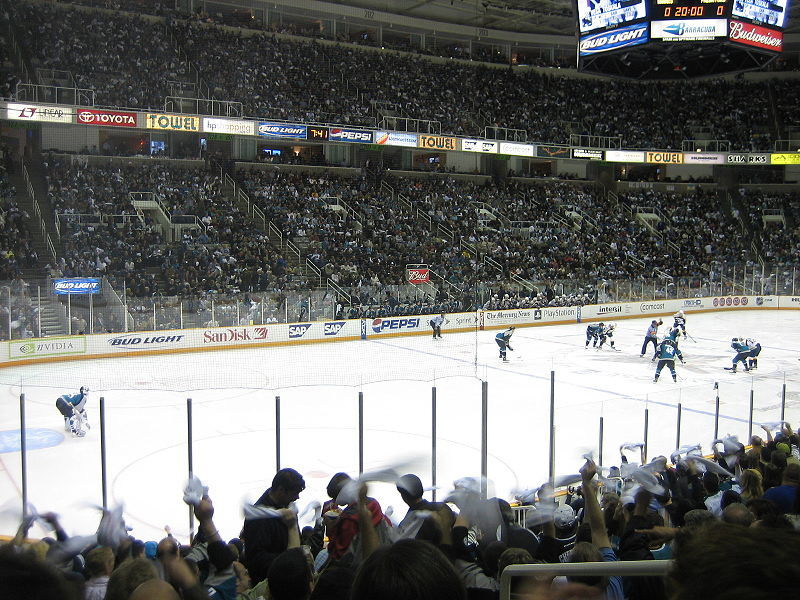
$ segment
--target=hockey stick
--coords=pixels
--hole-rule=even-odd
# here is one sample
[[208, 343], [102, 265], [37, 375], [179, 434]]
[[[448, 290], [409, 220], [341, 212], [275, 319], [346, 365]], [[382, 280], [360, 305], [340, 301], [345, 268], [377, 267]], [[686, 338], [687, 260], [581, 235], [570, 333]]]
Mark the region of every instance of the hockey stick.
[[689, 338], [689, 339], [695, 343], [697, 343], [697, 342], [691, 335], [686, 332], [684, 332], [684, 335]]

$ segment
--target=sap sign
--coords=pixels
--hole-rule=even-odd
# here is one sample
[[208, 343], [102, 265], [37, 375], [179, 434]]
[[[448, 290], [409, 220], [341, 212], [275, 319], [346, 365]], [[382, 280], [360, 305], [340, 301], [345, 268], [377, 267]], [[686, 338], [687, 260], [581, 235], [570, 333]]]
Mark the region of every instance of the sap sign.
[[419, 328], [420, 322], [420, 318], [396, 318], [386, 319], [376, 318], [372, 324], [373, 331], [376, 333], [380, 333], [389, 330], [407, 330]]
[[290, 326], [288, 331], [288, 335], [290, 339], [301, 338], [311, 327], [311, 323], [305, 323], [307, 324], [302, 324]]
[[101, 283], [100, 279], [94, 278], [70, 278], [68, 279], [58, 279], [54, 280], [54, 293], [59, 295], [68, 294], [99, 294], [101, 290]]
[[603, 32], [584, 37], [580, 42], [580, 55], [584, 56], [645, 43], [649, 40], [647, 23], [627, 26], [610, 32]]
[[337, 335], [344, 325], [346, 321], [339, 321], [337, 322], [326, 322], [324, 325], [324, 336], [333, 336]]

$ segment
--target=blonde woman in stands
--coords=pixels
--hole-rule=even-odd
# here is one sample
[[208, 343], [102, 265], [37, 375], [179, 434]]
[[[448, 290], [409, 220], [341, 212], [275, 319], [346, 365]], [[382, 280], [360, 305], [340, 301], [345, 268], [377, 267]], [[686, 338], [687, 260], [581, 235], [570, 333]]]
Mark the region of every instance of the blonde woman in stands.
[[760, 472], [755, 469], [747, 469], [740, 475], [740, 484], [742, 489], [741, 493], [742, 501], [746, 503], [751, 500], [758, 499], [762, 497], [764, 493], [763, 484], [763, 478]]

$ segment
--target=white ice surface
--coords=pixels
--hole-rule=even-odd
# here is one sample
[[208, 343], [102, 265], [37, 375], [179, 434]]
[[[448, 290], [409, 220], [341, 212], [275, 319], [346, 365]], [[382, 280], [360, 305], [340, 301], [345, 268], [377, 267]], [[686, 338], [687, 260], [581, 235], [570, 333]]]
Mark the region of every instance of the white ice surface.
[[[701, 443], [707, 452], [714, 433], [715, 381], [719, 381], [720, 435], [733, 434], [746, 441], [751, 388], [754, 400], [754, 424], [779, 420], [782, 385], [786, 383], [786, 420], [800, 427], [800, 353], [797, 348], [800, 319], [799, 311], [740, 311], [688, 316], [687, 329], [694, 339], [680, 342], [688, 365], [677, 365], [680, 380], [674, 384], [666, 370], [657, 384], [652, 383], [654, 364], [639, 354], [649, 318], [618, 321], [615, 339], [620, 351], [584, 349], [586, 324], [517, 328], [507, 364], [499, 361], [493, 330], [448, 335], [436, 342], [426, 336], [352, 342], [59, 363], [0, 370], [0, 430], [19, 429], [19, 394], [25, 392], [27, 427], [63, 431], [63, 420], [54, 405], [56, 397], [88, 384], [92, 389], [88, 406], [91, 429], [85, 439], [66, 438], [56, 447], [28, 451], [28, 497], [39, 511], [56, 511], [71, 535], [95, 531], [102, 497], [98, 399], [105, 396], [109, 505], [124, 501], [126, 521], [140, 540], [161, 539], [166, 524], [183, 540], [189, 536], [188, 508], [182, 501], [182, 487], [187, 475], [187, 397], [192, 397], [194, 473], [208, 486], [216, 507], [215, 522], [226, 539], [239, 535], [242, 499], [255, 500], [269, 485], [276, 468], [276, 396], [280, 396], [281, 465], [298, 469], [308, 483], [297, 504], [326, 499], [325, 485], [338, 470], [358, 474], [359, 391], [364, 393], [364, 470], [404, 461], [402, 470], [418, 473], [426, 487], [431, 485], [431, 388], [437, 390], [437, 495], [441, 499], [457, 478], [481, 473], [481, 379], [488, 382], [488, 473], [494, 495], [511, 499], [513, 490], [538, 486], [547, 479], [551, 370], [555, 372], [555, 475], [576, 472], [586, 451], [598, 452], [600, 416], [604, 419], [603, 464], [619, 464], [619, 445], [644, 441], [645, 408], [649, 408], [648, 455], [669, 454], [679, 445]], [[21, 460], [19, 451], [0, 454], [0, 534], [14, 534], [20, 514]], [[758, 370], [754, 374], [726, 372], [731, 362], [730, 338], [751, 335], [763, 344]], [[369, 492], [402, 517], [405, 507], [391, 484], [374, 484]], [[677, 403], [683, 405], [680, 441], [677, 435]], [[35, 525], [31, 536], [47, 535]], [[664, 317], [663, 334], [672, 321]]]

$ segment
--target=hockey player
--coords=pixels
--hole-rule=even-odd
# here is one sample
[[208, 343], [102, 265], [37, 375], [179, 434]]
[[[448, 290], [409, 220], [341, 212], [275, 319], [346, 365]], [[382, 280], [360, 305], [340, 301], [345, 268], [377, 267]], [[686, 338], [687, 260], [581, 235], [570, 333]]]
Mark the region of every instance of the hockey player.
[[664, 366], [668, 366], [671, 372], [673, 381], [677, 381], [677, 377], [674, 364], [676, 356], [683, 365], [684, 362], [683, 357], [674, 339], [670, 337], [666, 337], [658, 347], [657, 352], [659, 360], [656, 369], [653, 381], [657, 383], [660, 373]]
[[648, 328], [644, 342], [641, 351], [640, 357], [644, 357], [648, 346], [652, 341], [654, 348], [654, 354], [658, 349], [658, 341], [657, 337], [658, 327], [664, 323], [660, 318], [659, 320], [653, 320]]
[[724, 369], [737, 373], [737, 363], [741, 362], [745, 371], [749, 371], [750, 369], [747, 362], [750, 354], [750, 348], [744, 339], [745, 338], [732, 337], [731, 348], [737, 353], [732, 362], [732, 367], [727, 367]]
[[[674, 344], [676, 348], [678, 347], [680, 334], [680, 330], [676, 327], [672, 327], [664, 339], [670, 339]], [[660, 346], [658, 346], [651, 361], [651, 362], [655, 362], [659, 358], [660, 350]]]
[[84, 437], [86, 433], [81, 426], [84, 424], [89, 428], [85, 406], [89, 391], [88, 386], [82, 386], [78, 394], [72, 395], [63, 395], [58, 398], [56, 402], [56, 407], [63, 416], [64, 420], [65, 431], [71, 431], [74, 436], [79, 437]]
[[758, 357], [761, 351], [761, 346], [758, 342], [751, 338], [747, 338], [745, 342], [750, 349], [748, 357], [748, 366], [750, 370], [757, 369], [758, 363]]
[[615, 342], [613, 338], [613, 333], [615, 329], [616, 325], [612, 323], [603, 328], [600, 334], [600, 340], [598, 350], [602, 348], [607, 339], [609, 344], [612, 349], [617, 350], [615, 347]]
[[509, 343], [510, 339], [514, 332], [515, 328], [514, 326], [510, 326], [508, 329], [500, 333], [495, 336], [495, 340], [499, 347], [499, 351], [500, 357], [504, 362], [507, 362], [506, 349], [513, 351]]
[[680, 310], [673, 316], [674, 320], [673, 329], [678, 329], [681, 331], [682, 335], [686, 336], [686, 329], [685, 325], [686, 321], [684, 310]]
[[433, 331], [433, 339], [441, 338], [441, 328], [443, 324], [449, 322], [445, 318], [445, 314], [441, 312], [441, 315], [433, 317], [430, 321], [431, 326]]
[[600, 322], [599, 324], [591, 324], [587, 326], [586, 335], [586, 339], [585, 348], [588, 348], [589, 343], [592, 342], [593, 347], [596, 347], [600, 337], [601, 332], [604, 330], [604, 323]]

